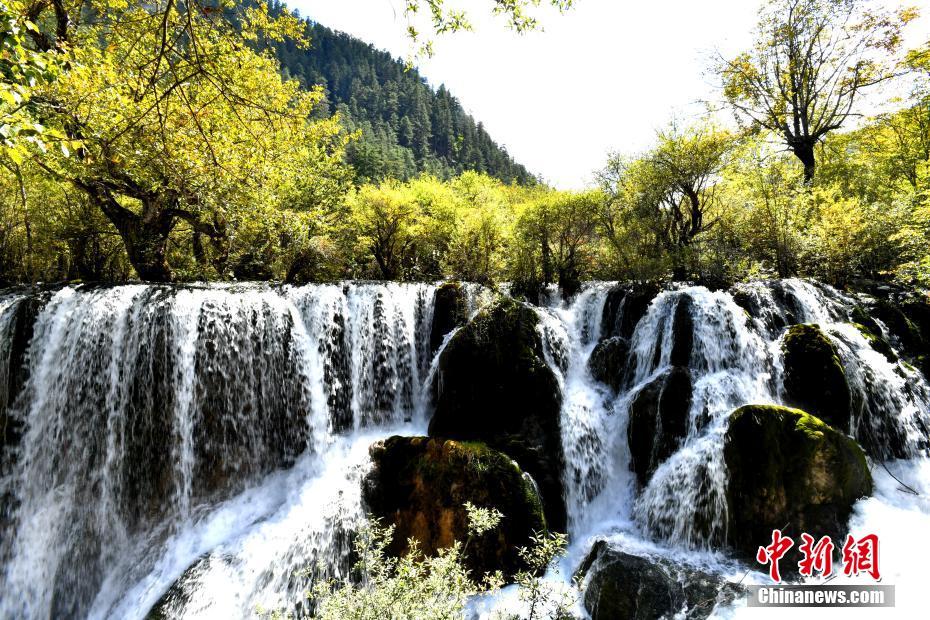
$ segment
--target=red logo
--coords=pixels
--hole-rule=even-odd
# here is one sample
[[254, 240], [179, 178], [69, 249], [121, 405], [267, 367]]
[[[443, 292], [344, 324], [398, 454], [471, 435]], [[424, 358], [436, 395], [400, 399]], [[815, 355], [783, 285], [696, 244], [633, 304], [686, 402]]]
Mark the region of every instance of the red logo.
[[[879, 568], [879, 540], [876, 534], [868, 534], [857, 540], [852, 535], [848, 535], [842, 549], [842, 573], [847, 576], [870, 575], [876, 582], [881, 579]], [[803, 557], [798, 563], [800, 576], [811, 577], [816, 573], [825, 578], [833, 574], [833, 552], [836, 547], [830, 537], [824, 536], [817, 540], [808, 533], [802, 533], [798, 550]], [[794, 545], [794, 540], [782, 534], [781, 530], [775, 529], [772, 533], [772, 540], [770, 545], [758, 549], [756, 559], [758, 563], [769, 566], [770, 577], [777, 583], [782, 582], [778, 563]]]
[[857, 576], [863, 572], [869, 575], [878, 582], [881, 578], [878, 564], [879, 544], [878, 536], [874, 534], [869, 534], [856, 541], [852, 535], [848, 535], [842, 551], [843, 561], [843, 573], [847, 576]]
[[777, 529], [772, 532], [772, 543], [766, 547], [759, 547], [756, 558], [760, 564], [770, 564], [770, 576], [776, 583], [781, 581], [778, 562], [795, 543], [790, 537], [783, 537], [781, 531]]

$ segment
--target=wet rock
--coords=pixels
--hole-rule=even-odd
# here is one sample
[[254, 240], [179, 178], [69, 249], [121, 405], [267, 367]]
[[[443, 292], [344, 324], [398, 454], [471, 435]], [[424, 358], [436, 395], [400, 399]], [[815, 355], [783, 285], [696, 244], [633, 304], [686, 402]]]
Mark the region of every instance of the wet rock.
[[874, 350], [880, 353], [890, 362], [895, 363], [898, 358], [890, 344], [883, 336], [881, 328], [875, 320], [860, 306], [855, 306], [851, 313], [852, 323], [860, 332]]
[[24, 298], [18, 302], [7, 326], [9, 338], [7, 357], [0, 366], [6, 372], [0, 378], [2, 382], [0, 400], [0, 453], [8, 447], [18, 444], [22, 434], [22, 423], [10, 411], [27, 380], [29, 371], [26, 358], [33, 334], [34, 325], [39, 313], [47, 302], [49, 295], [44, 292]]
[[549, 526], [559, 531], [563, 530], [566, 520], [562, 478], [563, 460], [560, 427], [561, 394], [556, 376], [545, 362], [542, 340], [537, 330], [538, 316], [532, 308], [510, 299], [503, 299], [482, 311], [452, 338], [441, 355], [433, 385], [435, 412], [428, 429], [431, 437], [481, 441], [513, 458], [539, 485]]
[[930, 380], [930, 300], [925, 293], [907, 293], [878, 300], [870, 311], [885, 324], [897, 340], [903, 350], [903, 354]]
[[770, 542], [772, 529], [781, 529], [795, 538], [804, 532], [841, 541], [846, 532], [848, 518], [855, 500], [872, 493], [872, 480], [864, 453], [855, 441], [815, 417], [800, 410], [768, 405], [749, 405], [736, 410], [731, 416], [725, 439], [724, 458], [729, 474], [727, 489], [728, 519], [728, 544], [745, 557], [753, 557], [759, 546]]
[[790, 327], [784, 338], [782, 346], [784, 353], [784, 383], [786, 399], [788, 403], [812, 414], [834, 427], [847, 431], [850, 427], [851, 401], [850, 391], [836, 347], [816, 325], [803, 324]]
[[660, 292], [659, 286], [651, 283], [637, 283], [633, 284], [620, 284], [610, 289], [607, 293], [602, 314], [602, 338], [617, 337], [628, 339], [632, 336], [636, 326], [645, 314], [652, 301]]
[[467, 293], [463, 285], [458, 282], [447, 282], [437, 288], [434, 294], [434, 309], [430, 335], [430, 346], [433, 353], [438, 350], [445, 336], [455, 328], [465, 324], [468, 319], [468, 306]]
[[615, 336], [602, 341], [593, 350], [588, 362], [588, 366], [592, 376], [599, 381], [611, 387], [614, 391], [618, 391], [622, 385], [628, 362], [630, 343], [626, 338]]
[[686, 436], [692, 397], [692, 383], [690, 373], [687, 368], [675, 367], [657, 378], [643, 388], [631, 402], [627, 433], [631, 456], [631, 466], [640, 484], [644, 485], [658, 466], [679, 448], [682, 440]]
[[468, 538], [468, 525], [464, 502], [470, 502], [479, 507], [494, 507], [505, 516], [497, 529], [469, 543], [466, 552], [468, 566], [478, 576], [501, 569], [508, 577], [524, 567], [516, 548], [530, 546], [532, 534], [546, 530], [541, 500], [534, 484], [512, 459], [478, 442], [462, 442], [422, 437], [395, 437], [373, 444], [370, 450], [374, 467], [363, 483], [363, 498], [373, 514], [396, 528], [389, 552], [398, 557], [408, 553], [408, 539], [416, 539], [423, 554], [434, 555], [439, 549], [450, 547], [456, 540], [464, 543]]
[[740, 586], [726, 582], [719, 577], [694, 568], [677, 564], [665, 559], [636, 556], [611, 548], [605, 541], [597, 541], [580, 570], [581, 577], [588, 575], [583, 603], [592, 620], [651, 620], [657, 618], [685, 618], [693, 620], [708, 618], [719, 605], [731, 602], [742, 592]]
[[671, 365], [685, 367], [689, 366], [693, 346], [694, 334], [693, 336], [694, 326], [693, 319], [694, 301], [687, 295], [682, 295], [677, 303], [673, 319], [673, 344], [670, 359]]

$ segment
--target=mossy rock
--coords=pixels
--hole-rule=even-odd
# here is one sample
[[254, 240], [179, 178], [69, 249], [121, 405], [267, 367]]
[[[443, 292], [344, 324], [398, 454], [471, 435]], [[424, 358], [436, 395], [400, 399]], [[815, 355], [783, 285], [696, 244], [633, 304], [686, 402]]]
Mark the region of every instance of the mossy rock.
[[[853, 322], [852, 324], [862, 335], [868, 342], [872, 349], [881, 354], [891, 363], [897, 362], [898, 358], [890, 344], [881, 336], [881, 332], [877, 325], [873, 328], [867, 323]], [[874, 324], [874, 320], [870, 323]]]
[[395, 437], [373, 444], [371, 451], [374, 467], [363, 482], [363, 496], [371, 513], [396, 529], [389, 551], [398, 557], [408, 552], [408, 539], [416, 539], [423, 554], [432, 555], [458, 541], [465, 543], [469, 535], [465, 501], [480, 507], [494, 507], [504, 515], [499, 528], [470, 542], [466, 551], [466, 564], [478, 575], [499, 570], [509, 577], [525, 567], [516, 549], [531, 545], [531, 536], [546, 529], [541, 500], [534, 484], [512, 459], [480, 442], [463, 442], [422, 437]]
[[690, 374], [687, 368], [675, 367], [647, 384], [636, 396], [630, 406], [627, 434], [631, 456], [631, 468], [635, 473], [640, 484], [645, 485], [657, 467], [677, 450], [686, 435], [692, 399], [692, 383]]
[[851, 394], [837, 349], [827, 336], [816, 325], [803, 324], [792, 326], [783, 339], [785, 396], [788, 403], [814, 415], [831, 425], [845, 431], [850, 428]]
[[682, 618], [697, 620], [709, 617], [719, 605], [732, 602], [743, 590], [738, 585], [726, 582], [719, 577], [691, 567], [674, 563], [666, 559], [637, 556], [612, 548], [605, 541], [597, 541], [579, 571], [582, 578], [588, 575], [583, 602], [592, 620], [652, 620], [658, 618]]
[[864, 453], [854, 440], [804, 411], [772, 405], [749, 405], [738, 409], [731, 415], [724, 445], [724, 457], [729, 477], [727, 487], [728, 519], [728, 542], [738, 553], [751, 558], [759, 546], [769, 543], [773, 529], [781, 529], [796, 538], [804, 531], [819, 536], [827, 535], [839, 541], [845, 536], [848, 517], [856, 500], [872, 493], [872, 480]]
[[618, 391], [623, 383], [624, 377], [627, 371], [630, 345], [629, 340], [619, 336], [614, 336], [601, 341], [593, 350], [588, 361], [588, 367], [591, 374], [595, 379], [611, 387], [614, 391]]
[[513, 458], [538, 483], [550, 527], [562, 532], [566, 522], [562, 477], [563, 459], [560, 424], [561, 394], [557, 378], [545, 361], [541, 338], [537, 330], [539, 317], [533, 309], [511, 299], [504, 298], [478, 313], [474, 319], [455, 334], [441, 354], [433, 386], [435, 412], [429, 427], [430, 437], [482, 441]]
[[433, 313], [430, 335], [430, 346], [433, 353], [437, 351], [446, 335], [456, 328], [466, 323], [468, 319], [468, 301], [466, 288], [459, 282], [447, 282], [438, 287], [434, 292]]

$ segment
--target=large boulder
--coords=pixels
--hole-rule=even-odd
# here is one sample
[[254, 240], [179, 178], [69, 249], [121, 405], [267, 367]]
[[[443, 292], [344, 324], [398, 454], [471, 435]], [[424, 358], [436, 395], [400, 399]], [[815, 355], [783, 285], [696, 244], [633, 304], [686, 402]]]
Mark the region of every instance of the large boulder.
[[695, 620], [709, 617], [718, 605], [732, 602], [742, 591], [738, 585], [725, 582], [721, 578], [688, 566], [676, 564], [666, 559], [635, 556], [613, 548], [599, 540], [593, 547], [579, 574], [587, 580], [583, 602], [592, 620], [652, 620], [656, 618], [684, 618]]
[[447, 282], [435, 289], [433, 305], [433, 315], [430, 334], [430, 346], [433, 353], [438, 350], [446, 335], [456, 328], [466, 323], [468, 319], [468, 298], [466, 288], [459, 282]]
[[841, 541], [846, 532], [848, 518], [855, 500], [872, 493], [872, 480], [864, 453], [854, 440], [815, 417], [800, 410], [768, 405], [749, 405], [736, 410], [731, 416], [725, 438], [724, 457], [729, 476], [726, 494], [728, 507], [728, 542], [737, 552], [752, 558], [759, 546], [770, 542], [773, 529], [781, 529], [795, 537], [804, 531], [816, 536], [826, 535]]
[[537, 330], [538, 316], [532, 308], [511, 299], [502, 299], [482, 311], [450, 340], [440, 357], [433, 385], [435, 412], [429, 426], [430, 437], [482, 441], [512, 457], [538, 483], [550, 527], [559, 531], [564, 529], [566, 521], [562, 479], [563, 460], [560, 426], [561, 394], [557, 378], [545, 361], [542, 340]]
[[597, 380], [611, 387], [614, 391], [618, 391], [623, 383], [628, 366], [630, 343], [628, 339], [618, 336], [613, 336], [598, 343], [589, 357], [588, 366], [591, 375]]
[[531, 536], [546, 529], [541, 500], [533, 482], [513, 460], [481, 443], [413, 437], [395, 437], [373, 444], [370, 452], [375, 465], [363, 483], [363, 496], [371, 513], [396, 529], [389, 551], [397, 557], [408, 553], [408, 539], [416, 539], [423, 554], [433, 555], [440, 549], [450, 547], [456, 540], [465, 543], [468, 538], [468, 522], [464, 503], [469, 502], [479, 507], [494, 507], [504, 515], [498, 529], [468, 543], [466, 563], [478, 575], [500, 570], [508, 576], [525, 567], [518, 554], [517, 548], [531, 546]]
[[837, 349], [827, 336], [815, 325], [802, 324], [792, 326], [785, 335], [782, 346], [784, 354], [784, 380], [785, 396], [788, 403], [810, 413], [831, 425], [844, 431], [850, 429], [851, 399], [850, 391]]
[[631, 403], [627, 433], [631, 456], [631, 466], [640, 484], [644, 485], [658, 466], [679, 448], [682, 440], [686, 436], [692, 397], [692, 383], [690, 373], [687, 368], [675, 367], [659, 376], [641, 389]]

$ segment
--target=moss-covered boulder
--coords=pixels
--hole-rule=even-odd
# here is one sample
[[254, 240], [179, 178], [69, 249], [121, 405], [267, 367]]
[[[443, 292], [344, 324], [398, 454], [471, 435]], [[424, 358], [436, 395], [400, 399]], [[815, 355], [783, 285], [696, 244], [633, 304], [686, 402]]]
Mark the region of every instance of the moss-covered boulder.
[[828, 337], [815, 325], [802, 324], [792, 326], [785, 335], [782, 345], [784, 356], [784, 384], [786, 401], [791, 405], [808, 412], [837, 428], [847, 432], [850, 427], [851, 403], [850, 391], [837, 349]]
[[524, 567], [516, 549], [530, 545], [532, 534], [546, 529], [541, 500], [534, 484], [512, 459], [482, 443], [412, 437], [392, 437], [371, 446], [373, 468], [363, 483], [363, 496], [370, 512], [396, 528], [390, 550], [397, 557], [408, 552], [408, 539], [415, 538], [424, 554], [432, 555], [458, 541], [465, 542], [468, 537], [468, 524], [464, 503], [469, 502], [480, 507], [494, 507], [504, 515], [499, 528], [469, 543], [466, 553], [468, 566], [479, 575], [500, 569], [508, 576]]
[[627, 371], [629, 356], [630, 343], [628, 339], [618, 336], [613, 336], [598, 343], [592, 352], [588, 362], [588, 367], [592, 377], [618, 391], [623, 383], [624, 377]]
[[459, 282], [447, 282], [438, 287], [434, 293], [433, 308], [433, 315], [430, 334], [430, 346], [433, 353], [437, 351], [446, 335], [454, 329], [466, 323], [468, 319], [468, 297], [464, 286]]
[[471, 322], [456, 333], [441, 354], [433, 386], [435, 412], [429, 426], [429, 436], [452, 439], [482, 441], [513, 458], [538, 484], [549, 524], [554, 529], [563, 531], [566, 520], [562, 478], [563, 460], [560, 425], [561, 395], [557, 378], [545, 361], [541, 338], [537, 330], [538, 316], [532, 308], [511, 299], [502, 299], [481, 311]]
[[839, 541], [845, 535], [848, 517], [856, 500], [872, 492], [872, 480], [864, 453], [855, 441], [817, 418], [800, 410], [768, 405], [749, 405], [736, 410], [731, 416], [725, 439], [724, 457], [728, 473], [727, 497], [728, 509], [728, 542], [736, 551], [752, 557], [760, 545], [769, 543], [773, 529], [782, 529], [794, 536], [806, 531], [817, 536], [827, 535]]
[[679, 448], [682, 440], [686, 436], [692, 397], [692, 380], [687, 368], [675, 367], [647, 384], [635, 397], [630, 406], [627, 434], [631, 456], [631, 468], [636, 474], [638, 482], [644, 485], [658, 466]]
[[695, 568], [676, 564], [664, 559], [635, 556], [613, 548], [603, 541], [597, 541], [582, 566], [580, 576], [587, 578], [583, 602], [592, 620], [652, 620], [658, 618], [684, 618], [695, 620], [709, 617], [719, 605], [731, 602], [743, 591], [738, 585], [725, 582], [720, 578]]

